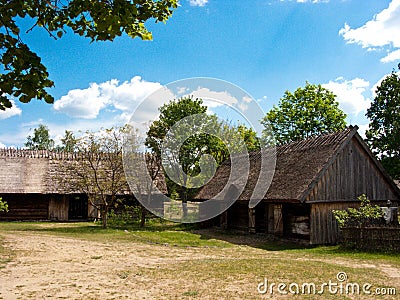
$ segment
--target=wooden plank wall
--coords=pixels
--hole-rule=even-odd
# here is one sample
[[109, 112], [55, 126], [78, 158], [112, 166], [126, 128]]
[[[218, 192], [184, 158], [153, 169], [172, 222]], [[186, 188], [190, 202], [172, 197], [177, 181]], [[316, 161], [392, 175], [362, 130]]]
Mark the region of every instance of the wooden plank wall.
[[310, 244], [336, 244], [338, 236], [338, 227], [337, 222], [333, 215], [332, 210], [345, 209], [351, 207], [359, 207], [359, 202], [333, 202], [331, 203], [315, 203], [311, 204], [310, 221]]
[[67, 221], [68, 219], [69, 201], [69, 197], [66, 195], [51, 195], [49, 202], [49, 218], [50, 220], [61, 221]]
[[306, 201], [317, 201], [321, 200], [332, 201], [354, 201], [362, 194], [366, 194], [370, 200], [399, 200], [391, 187], [356, 139], [354, 137], [351, 142], [345, 147], [331, 166], [327, 170], [306, 199]]

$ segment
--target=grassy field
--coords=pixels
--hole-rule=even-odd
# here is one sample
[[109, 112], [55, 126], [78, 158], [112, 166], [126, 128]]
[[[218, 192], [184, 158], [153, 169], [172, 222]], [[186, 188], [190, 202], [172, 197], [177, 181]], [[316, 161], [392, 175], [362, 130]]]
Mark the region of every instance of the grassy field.
[[[400, 293], [400, 256], [396, 254], [367, 253], [344, 250], [337, 246], [308, 247], [272, 240], [265, 236], [241, 235], [213, 230], [197, 230], [191, 227], [171, 223], [153, 224], [142, 230], [136, 227], [101, 229], [98, 224], [90, 223], [10, 222], [0, 225], [0, 267], [4, 271], [6, 265], [22, 260], [34, 263], [34, 259], [21, 249], [14, 249], [10, 244], [15, 236], [32, 244], [37, 240], [39, 250], [42, 244], [50, 248], [60, 247], [64, 252], [73, 251], [73, 248], [63, 249], [63, 245], [69, 245], [71, 241], [83, 249], [76, 254], [88, 252], [87, 260], [91, 265], [114, 261], [106, 258], [115, 255], [122, 258], [115, 264], [110, 264], [109, 280], [114, 279], [124, 285], [114, 289], [110, 287], [105, 288], [104, 294], [97, 290], [88, 292], [84, 286], [76, 286], [69, 292], [69, 297], [76, 295], [83, 298], [97, 297], [123, 299], [122, 291], [130, 286], [136, 290], [138, 298], [151, 299], [255, 299], [269, 298], [315, 299], [316, 295], [280, 295], [275, 288], [273, 296], [269, 292], [264, 295], [257, 293], [257, 286], [267, 278], [269, 282], [291, 284], [314, 283], [318, 286], [328, 281], [339, 282], [336, 277], [339, 272], [345, 272], [348, 278], [347, 282], [363, 284], [370, 283], [373, 289], [394, 287]], [[320, 299], [365, 299], [366, 296], [331, 294], [326, 289]], [[28, 292], [21, 288], [21, 294], [33, 298], [40, 296], [40, 288]], [[389, 299], [397, 299], [398, 295], [373, 296], [369, 294], [368, 298]], [[61, 262], [74, 263], [74, 256], [60, 258]], [[141, 256], [130, 257], [133, 252]], [[127, 249], [125, 254], [121, 254], [121, 250]], [[87, 266], [87, 262], [78, 261]], [[112, 253], [114, 247], [117, 251]], [[57, 261], [57, 257], [51, 261]]]

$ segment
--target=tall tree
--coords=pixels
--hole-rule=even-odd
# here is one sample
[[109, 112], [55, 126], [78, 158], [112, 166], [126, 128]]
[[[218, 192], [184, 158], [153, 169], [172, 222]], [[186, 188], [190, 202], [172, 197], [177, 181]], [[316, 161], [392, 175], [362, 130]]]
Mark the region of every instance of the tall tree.
[[266, 115], [261, 122], [265, 127], [263, 134], [263, 138], [267, 144], [271, 142], [269, 138], [272, 130], [276, 143], [282, 144], [315, 135], [337, 131], [345, 128], [346, 124], [345, 120], [346, 114], [338, 107], [338, 103], [334, 94], [320, 85], [311, 84], [307, 82], [304, 88], [299, 87], [294, 93], [286, 91], [284, 95], [280, 100], [278, 105], [273, 107]]
[[[244, 151], [246, 147], [251, 151], [259, 148], [259, 143], [254, 131], [245, 127], [244, 125], [232, 126], [224, 122], [219, 121], [216, 115], [207, 114], [207, 108], [201, 99], [194, 99], [190, 97], [186, 97], [171, 101], [159, 108], [160, 114], [159, 119], [152, 123], [147, 133], [146, 145], [164, 162], [164, 170], [167, 174], [166, 179], [170, 194], [177, 193], [184, 204], [194, 196], [201, 184], [208, 175], [212, 175], [218, 165], [228, 158], [230, 154], [238, 153]], [[183, 216], [186, 217], [185, 205], [183, 205]], [[198, 119], [195, 115], [201, 115]]]
[[76, 34], [86, 37], [94, 41], [111, 41], [125, 33], [132, 38], [139, 37], [144, 40], [152, 40], [152, 35], [145, 25], [147, 21], [152, 19], [156, 22], [165, 22], [171, 15], [178, 4], [178, 0], [141, 0], [137, 1], [127, 0], [121, 1], [113, 0], [109, 1], [97, 0], [42, 0], [19, 1], [0, 0], [0, 61], [2, 72], [0, 76], [0, 110], [12, 107], [11, 98], [16, 98], [25, 103], [35, 98], [44, 100], [48, 103], [53, 103], [54, 99], [46, 90], [55, 84], [49, 79], [49, 75], [39, 56], [28, 47], [22, 40], [18, 19], [33, 19], [33, 25], [27, 32], [38, 26], [44, 28], [52, 38], [59, 39], [66, 33], [68, 28]]
[[41, 124], [38, 126], [39, 127], [34, 129], [34, 131], [33, 136], [29, 135], [25, 144], [25, 145], [28, 149], [37, 150], [53, 150], [54, 146], [54, 140], [50, 138], [49, 130], [47, 126]]
[[61, 138], [61, 146], [56, 147], [57, 150], [60, 151], [70, 152], [74, 152], [78, 140], [77, 139], [74, 135], [72, 131], [66, 130], [63, 138]]
[[[171, 166], [171, 170], [176, 175], [173, 181], [166, 175], [168, 187], [170, 193], [174, 191], [178, 192], [179, 196], [183, 203], [186, 203], [191, 196], [190, 184], [190, 177], [199, 173], [200, 165], [200, 159], [202, 155], [209, 152], [210, 136], [205, 134], [198, 134], [187, 139], [182, 147], [171, 144], [178, 141], [179, 136], [174, 139], [168, 139], [170, 151], [163, 158], [168, 160], [167, 165]], [[171, 101], [159, 108], [160, 114], [159, 119], [153, 122], [148, 130], [145, 144], [153, 151], [155, 155], [161, 159], [163, 146], [165, 147], [165, 138], [172, 127], [179, 121], [192, 115], [203, 114], [207, 113], [207, 107], [203, 103], [201, 99], [194, 99], [191, 97], [187, 97]], [[215, 121], [215, 116], [208, 116], [203, 123], [209, 123]], [[188, 131], [192, 128], [179, 128], [184, 131], [180, 134], [185, 135], [185, 131]], [[190, 124], [183, 124], [183, 126], [190, 126]], [[180, 172], [179, 165], [181, 169], [184, 172]], [[203, 130], [198, 128], [200, 133]], [[195, 126], [200, 124], [192, 124]]]
[[367, 111], [366, 115], [370, 120], [369, 128], [366, 132], [366, 138], [372, 149], [378, 156], [381, 160], [384, 167], [393, 178], [400, 179], [400, 75], [393, 70], [390, 75], [387, 76], [376, 89], [376, 95], [370, 107]]

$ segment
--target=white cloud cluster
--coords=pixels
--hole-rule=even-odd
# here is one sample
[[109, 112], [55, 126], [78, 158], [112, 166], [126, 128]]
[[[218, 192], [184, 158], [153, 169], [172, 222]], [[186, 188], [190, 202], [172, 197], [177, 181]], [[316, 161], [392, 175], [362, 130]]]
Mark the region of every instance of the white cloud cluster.
[[22, 111], [21, 110], [15, 103], [13, 100], [10, 100], [12, 104], [12, 107], [5, 110], [0, 110], [0, 120], [3, 120], [12, 117], [12, 116], [21, 115]]
[[352, 29], [347, 23], [338, 33], [349, 43], [356, 43], [369, 50], [388, 48], [388, 54], [380, 60], [385, 63], [395, 61], [400, 59], [400, 0], [392, 0], [388, 7], [377, 14], [369, 21], [359, 28]]
[[333, 81], [329, 81], [328, 83], [321, 85], [325, 88], [330, 90], [337, 96], [337, 100], [341, 109], [346, 113], [349, 114], [357, 115], [361, 112], [365, 112], [370, 106], [371, 100], [364, 95], [364, 94], [370, 86], [369, 82], [363, 79], [357, 78], [350, 80], [345, 80], [342, 76]]
[[133, 111], [141, 101], [154, 92], [162, 87], [160, 83], [154, 82], [150, 82], [143, 80], [140, 76], [135, 76], [130, 81], [126, 81], [120, 84], [118, 80], [114, 79], [99, 84], [95, 83], [91, 83], [87, 89], [75, 89], [70, 91], [54, 103], [54, 109], [67, 114], [73, 117], [88, 119], [93, 119], [97, 117], [102, 109], [107, 107], [117, 109], [123, 112]]
[[208, 0], [190, 0], [189, 2], [191, 7], [192, 6], [196, 6], [201, 7], [205, 6], [208, 2]]

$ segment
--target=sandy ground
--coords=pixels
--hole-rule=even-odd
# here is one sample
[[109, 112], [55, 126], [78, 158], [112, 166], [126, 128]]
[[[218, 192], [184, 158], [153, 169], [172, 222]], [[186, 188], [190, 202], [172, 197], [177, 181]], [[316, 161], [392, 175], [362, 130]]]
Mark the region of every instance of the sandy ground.
[[[232, 260], [245, 254], [252, 257], [261, 257], [266, 258], [266, 251], [244, 246], [237, 246], [230, 248], [194, 248], [172, 247], [144, 243], [104, 242], [95, 242], [72, 238], [25, 232], [18, 234], [1, 234], [5, 239], [5, 246], [13, 251], [15, 255], [10, 263], [0, 270], [0, 299], [171, 299], [192, 298], [190, 293], [185, 295], [185, 278], [157, 277], [165, 274], [161, 270], [180, 262], [186, 261], [222, 259], [228, 257]], [[247, 289], [252, 298], [261, 299], [255, 290], [255, 285], [242, 285], [238, 291], [241, 281], [229, 283], [226, 278], [226, 283], [223, 288], [230, 296], [225, 299], [242, 299], [240, 292]], [[378, 266], [372, 264], [358, 266], [362, 268], [376, 268], [385, 273], [392, 283], [400, 286], [400, 270], [396, 267], [385, 265]], [[207, 289], [208, 282], [200, 281], [195, 284], [202, 289]], [[273, 258], [277, 252], [268, 252], [267, 256]], [[217, 299], [211, 292], [208, 299]], [[346, 261], [339, 264], [346, 265]]]
[[158, 293], [154, 293], [155, 282], [141, 275], [143, 268], [159, 268], [166, 264], [185, 259], [201, 259], [207, 257], [213, 257], [212, 252], [208, 255], [199, 253], [194, 249], [169, 248], [167, 252], [162, 245], [155, 245], [124, 243], [102, 243], [69, 238], [23, 233], [19, 235], [5, 235], [5, 246], [11, 249], [17, 254], [16, 258], [0, 271], [0, 298], [9, 299], [23, 299], [27, 298], [44, 299], [51, 298], [84, 299], [152, 299]]

